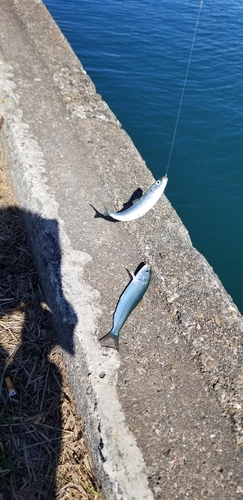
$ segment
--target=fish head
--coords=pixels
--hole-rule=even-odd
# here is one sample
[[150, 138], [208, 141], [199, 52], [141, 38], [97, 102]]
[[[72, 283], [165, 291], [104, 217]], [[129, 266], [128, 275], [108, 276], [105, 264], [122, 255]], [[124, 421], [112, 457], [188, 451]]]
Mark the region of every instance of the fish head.
[[151, 188], [152, 192], [157, 191], [162, 194], [167, 184], [168, 180], [168, 178], [166, 174], [165, 176], [164, 176], [160, 178], [155, 182]]
[[151, 185], [150, 192], [151, 196], [156, 196], [157, 200], [162, 195], [165, 189], [168, 179], [167, 175], [165, 175], [153, 183], [152, 187]]
[[137, 280], [144, 282], [146, 282], [146, 283], [150, 281], [152, 272], [152, 268], [150, 264], [145, 263], [141, 269], [138, 272], [135, 276]]

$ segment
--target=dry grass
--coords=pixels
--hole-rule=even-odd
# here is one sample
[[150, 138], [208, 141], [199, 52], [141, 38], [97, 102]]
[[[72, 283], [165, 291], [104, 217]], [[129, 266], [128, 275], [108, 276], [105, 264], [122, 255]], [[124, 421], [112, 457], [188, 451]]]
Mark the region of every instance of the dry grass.
[[[50, 312], [43, 299], [35, 269], [26, 242], [25, 233], [19, 209], [13, 206], [13, 196], [3, 171], [0, 166], [0, 274], [1, 278], [0, 283], [0, 500], [31, 500], [54, 499], [61, 500], [100, 499], [91, 469], [83, 432], [83, 425], [77, 417], [75, 406], [69, 388], [61, 351], [57, 344], [51, 324]], [[10, 397], [7, 385], [11, 382], [16, 394]]]

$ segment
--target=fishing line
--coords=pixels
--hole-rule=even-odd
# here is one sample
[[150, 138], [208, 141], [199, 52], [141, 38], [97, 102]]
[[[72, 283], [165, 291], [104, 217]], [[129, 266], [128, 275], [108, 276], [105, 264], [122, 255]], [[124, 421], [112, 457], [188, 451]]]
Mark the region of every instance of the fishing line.
[[197, 32], [200, 17], [201, 9], [203, 4], [203, 0], [200, 0], [200, 3], [198, 15], [195, 28], [194, 35], [193, 39], [190, 53], [188, 63], [185, 77], [183, 87], [180, 101], [178, 111], [175, 127], [171, 146], [169, 157], [167, 165], [166, 174], [165, 174], [167, 177], [170, 164], [173, 149], [177, 130], [180, 114], [184, 95], [190, 66], [193, 51]]

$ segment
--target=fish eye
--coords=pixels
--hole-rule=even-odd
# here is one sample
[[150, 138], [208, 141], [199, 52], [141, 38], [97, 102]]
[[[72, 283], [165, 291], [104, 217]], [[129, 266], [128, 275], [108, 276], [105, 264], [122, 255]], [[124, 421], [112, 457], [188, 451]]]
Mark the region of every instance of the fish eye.
[[162, 182], [159, 180], [157, 180], [156, 183], [158, 185]]

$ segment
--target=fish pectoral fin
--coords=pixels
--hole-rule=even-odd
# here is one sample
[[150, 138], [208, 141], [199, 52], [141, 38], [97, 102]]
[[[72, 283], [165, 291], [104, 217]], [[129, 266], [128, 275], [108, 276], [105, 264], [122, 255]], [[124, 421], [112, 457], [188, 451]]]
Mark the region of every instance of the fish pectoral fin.
[[119, 351], [119, 335], [111, 331], [112, 332], [110, 332], [106, 334], [98, 340], [101, 341], [111, 338], [113, 341], [115, 345], [116, 346], [106, 346], [108, 347], [112, 347]]
[[103, 200], [99, 196], [99, 199], [101, 203], [103, 206], [103, 213], [99, 212], [93, 205], [91, 205], [94, 210], [95, 210], [96, 214], [95, 213], [95, 218], [100, 217], [111, 222], [117, 222], [116, 218], [113, 217], [113, 214], [115, 217], [115, 212], [113, 212], [107, 208]]
[[136, 204], [140, 199], [142, 197], [139, 197], [133, 200], [132, 199], [132, 203], [131, 201], [132, 205]]

